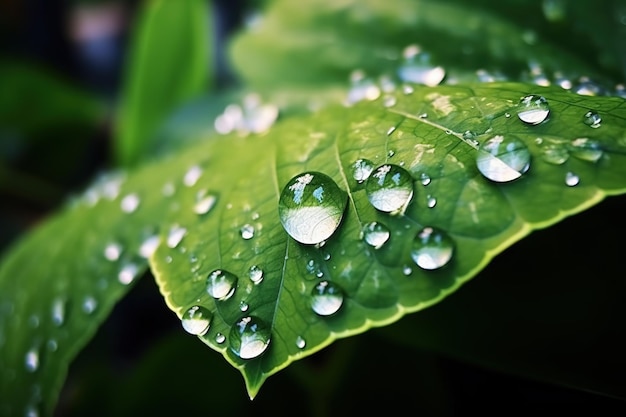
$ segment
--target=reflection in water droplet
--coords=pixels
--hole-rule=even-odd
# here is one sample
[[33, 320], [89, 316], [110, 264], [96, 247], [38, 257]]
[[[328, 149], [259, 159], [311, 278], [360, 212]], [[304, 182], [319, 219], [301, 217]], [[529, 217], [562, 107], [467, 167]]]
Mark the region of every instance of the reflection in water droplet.
[[122, 247], [120, 244], [116, 243], [110, 243], [105, 247], [104, 251], [104, 255], [107, 260], [112, 261], [117, 261], [119, 258], [122, 252]]
[[193, 335], [204, 335], [209, 329], [211, 321], [213, 317], [212, 313], [205, 307], [194, 305], [186, 310], [183, 315], [181, 321], [184, 330]]
[[374, 166], [370, 160], [366, 159], [358, 159], [352, 166], [352, 170], [353, 178], [359, 183], [363, 183], [370, 175], [373, 170]]
[[86, 314], [90, 314], [94, 312], [97, 307], [97, 302], [95, 298], [91, 296], [86, 296], [83, 301], [82, 305], [82, 309]]
[[59, 326], [63, 325], [65, 318], [65, 311], [66, 299], [58, 297], [53, 300], [51, 311], [52, 313], [52, 320], [55, 325]]
[[233, 325], [229, 334], [229, 346], [232, 352], [242, 359], [252, 359], [261, 355], [267, 348], [270, 342], [271, 332], [269, 327], [259, 318], [255, 316], [249, 316], [241, 319]]
[[389, 164], [385, 164], [375, 169], [366, 182], [366, 193], [369, 201], [375, 208], [381, 211], [391, 213], [402, 213], [408, 205], [413, 195], [413, 180], [409, 172], [397, 165]]
[[226, 339], [225, 335], [222, 335], [224, 334], [218, 332], [215, 337], [215, 339], [216, 343], [220, 344], [224, 343], [224, 342]]
[[217, 200], [217, 196], [213, 194], [206, 194], [206, 190], [198, 193], [196, 197], [196, 201], [193, 207], [193, 210], [196, 214], [201, 215], [207, 214], [214, 207]]
[[573, 140], [568, 148], [571, 154], [575, 157], [579, 159], [591, 162], [596, 162], [603, 156], [603, 152], [599, 143], [596, 141], [586, 138], [579, 138], [574, 140]]
[[578, 185], [580, 181], [580, 178], [575, 174], [571, 172], [567, 172], [565, 177], [565, 181], [566, 185], [572, 187]]
[[136, 211], [140, 203], [140, 200], [138, 195], [134, 193], [133, 194], [129, 194], [124, 197], [120, 203], [121, 210], [127, 213], [132, 213]]
[[599, 113], [589, 110], [591, 111], [586, 112], [583, 118], [583, 123], [591, 127], [592, 128], [599, 128], [601, 125], [602, 119]]
[[454, 242], [446, 233], [436, 228], [430, 227], [425, 227], [417, 234], [412, 243], [411, 256], [415, 263], [421, 268], [427, 270], [432, 270], [440, 268], [447, 264], [451, 260], [454, 249]]
[[330, 177], [318, 172], [307, 172], [296, 176], [290, 180], [281, 192], [278, 209], [281, 222], [286, 232], [295, 240], [304, 244], [318, 244], [328, 239], [339, 227], [347, 202], [347, 195]]
[[139, 255], [145, 259], [149, 258], [156, 250], [160, 242], [160, 237], [157, 235], [152, 235], [144, 239], [140, 246], [138, 251]]
[[373, 221], [368, 223], [364, 224], [361, 234], [361, 238], [369, 245], [373, 247], [374, 249], [378, 249], [384, 245], [388, 241], [390, 237], [390, 231], [388, 227], [381, 223]]
[[245, 240], [248, 240], [253, 238], [254, 236], [255, 230], [253, 226], [249, 224], [245, 224], [245, 225], [241, 227], [240, 232], [241, 237]]
[[249, 277], [251, 281], [255, 284], [257, 284], [261, 283], [264, 277], [264, 272], [261, 268], [256, 265], [254, 265], [250, 267], [249, 272]]
[[186, 228], [177, 225], [173, 225], [170, 229], [168, 234], [166, 243], [169, 248], [176, 248], [182, 240], [186, 234], [187, 230]]
[[316, 284], [312, 291], [311, 305], [314, 312], [319, 315], [324, 316], [329, 316], [335, 314], [342, 306], [344, 299], [344, 293], [342, 288], [338, 285], [329, 281], [323, 280]]
[[191, 187], [195, 185], [201, 176], [203, 171], [201, 167], [197, 165], [193, 165], [195, 166], [190, 167], [183, 177], [183, 182], [187, 187]]
[[139, 270], [139, 266], [133, 263], [128, 263], [122, 267], [118, 274], [118, 280], [121, 284], [126, 285], [132, 283], [138, 274]]
[[238, 280], [237, 276], [227, 271], [217, 269], [208, 274], [206, 292], [214, 298], [220, 300], [225, 300], [229, 298], [234, 294], [236, 286]]
[[496, 182], [508, 182], [519, 178], [529, 169], [531, 155], [527, 147], [522, 141], [511, 135], [506, 137], [498, 135], [491, 138], [484, 142], [479, 148], [477, 156], [477, 166], [480, 172], [487, 178]]
[[39, 367], [39, 353], [37, 348], [34, 347], [25, 353], [25, 366], [27, 371], [31, 372], [35, 372]]
[[295, 343], [298, 348], [301, 349], [305, 348], [306, 346], [306, 342], [304, 338], [300, 336], [298, 336]]
[[560, 165], [566, 162], [569, 157], [569, 153], [567, 149], [563, 146], [559, 145], [547, 145], [542, 148], [542, 159], [547, 162], [554, 165]]
[[527, 124], [534, 125], [541, 123], [547, 119], [550, 112], [548, 102], [543, 96], [537, 95], [528, 95], [521, 99], [518, 105], [517, 113], [520, 120]]

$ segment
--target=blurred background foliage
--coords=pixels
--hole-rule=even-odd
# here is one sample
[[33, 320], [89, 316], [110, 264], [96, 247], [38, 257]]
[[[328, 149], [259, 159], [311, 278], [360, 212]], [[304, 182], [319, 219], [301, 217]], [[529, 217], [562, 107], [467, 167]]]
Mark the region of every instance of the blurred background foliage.
[[[181, 333], [178, 320], [166, 307], [152, 279], [142, 279], [73, 364], [57, 410], [57, 415], [134, 415], [144, 413], [247, 415], [254, 413], [281, 415], [346, 415], [364, 410], [385, 412], [407, 409], [424, 415], [515, 414], [582, 411], [614, 416], [616, 410], [626, 411], [626, 363], [622, 355], [626, 333], [621, 324], [626, 316], [625, 290], [620, 260], [624, 198], [609, 200], [548, 230], [537, 232], [498, 257], [476, 280], [441, 304], [386, 328], [335, 343], [328, 350], [290, 366], [286, 371], [270, 379], [252, 404], [247, 398], [241, 377], [218, 355]], [[253, 27], [263, 9], [281, 1], [212, 0], [187, 12], [196, 18], [201, 14], [210, 23], [185, 24], [190, 20], [171, 13], [150, 13], [150, 0], [5, 0], [0, 3], [0, 251], [39, 222], [103, 170], [136, 164], [148, 145], [131, 143], [138, 136], [153, 136], [158, 146], [158, 132], [187, 137], [188, 120], [198, 120], [197, 111], [222, 109], [253, 67], [235, 54], [240, 67], [233, 67], [229, 47], [242, 29]], [[545, 39], [616, 84], [626, 79], [626, 2], [619, 0], [572, 1], [560, 0], [448, 0], [443, 3], [480, 10], [516, 24], [537, 39]], [[579, 255], [598, 262], [576, 263]], [[347, 81], [347, 74], [339, 73], [336, 78]], [[200, 106], [184, 108], [195, 100]], [[523, 304], [528, 311], [516, 311]]]

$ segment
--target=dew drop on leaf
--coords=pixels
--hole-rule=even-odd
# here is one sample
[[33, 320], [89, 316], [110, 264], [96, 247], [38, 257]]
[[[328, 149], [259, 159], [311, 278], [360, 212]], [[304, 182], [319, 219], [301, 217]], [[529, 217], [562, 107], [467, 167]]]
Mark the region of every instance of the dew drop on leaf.
[[245, 224], [245, 225], [241, 227], [240, 232], [241, 237], [245, 240], [253, 239], [255, 231], [254, 226], [253, 226], [249, 224]]
[[217, 200], [217, 196], [213, 194], [206, 194], [206, 190], [198, 193], [195, 204], [194, 203], [193, 210], [195, 214], [202, 215], [209, 213], [214, 206]]
[[411, 267], [407, 265], [405, 265], [404, 267], [403, 265], [402, 271], [403, 275], [408, 276], [410, 276], [411, 275], [413, 271]]
[[427, 207], [429, 208], [433, 208], [436, 206], [437, 202], [436, 198], [431, 195], [428, 195], [427, 198]]
[[565, 176], [565, 181], [566, 185], [572, 187], [578, 185], [580, 181], [580, 179], [577, 175], [572, 172], [567, 172]]
[[26, 352], [25, 357], [25, 366], [27, 371], [31, 372], [35, 372], [39, 367], [39, 352], [37, 348], [33, 347]]
[[327, 175], [317, 172], [307, 172], [296, 176], [290, 180], [281, 192], [278, 209], [280, 220], [286, 232], [295, 240], [304, 244], [318, 244], [328, 239], [339, 227], [347, 202], [347, 194]]
[[259, 318], [255, 316], [247, 316], [236, 322], [232, 327], [229, 334], [229, 346], [232, 352], [242, 359], [252, 359], [261, 355], [267, 348], [270, 342], [271, 336], [270, 328]]
[[384, 164], [375, 169], [366, 182], [366, 192], [369, 202], [378, 210], [389, 213], [400, 213], [404, 211], [408, 205], [413, 195], [413, 180], [410, 173], [400, 166], [392, 164]]
[[209, 295], [218, 300], [225, 300], [231, 297], [234, 293], [238, 279], [236, 275], [225, 270], [218, 269], [211, 272], [208, 276], [206, 284], [206, 290]]
[[83, 312], [87, 314], [89, 314], [93, 313], [96, 309], [98, 304], [95, 298], [91, 296], [87, 296], [83, 299], [82, 308]]
[[430, 184], [431, 180], [430, 176], [429, 175], [425, 173], [421, 173], [420, 176], [420, 181], [423, 186], [426, 186]]
[[586, 112], [583, 117], [583, 123], [592, 128], [599, 128], [601, 125], [602, 119], [598, 112], [589, 110], [591, 111]]
[[255, 284], [257, 284], [261, 283], [264, 277], [264, 272], [259, 266], [255, 265], [254, 265], [250, 267], [249, 272], [249, 277], [251, 281]]
[[519, 178], [529, 169], [530, 165], [531, 154], [525, 144], [514, 136], [510, 135], [506, 137], [497, 135], [482, 143], [477, 154], [477, 167], [482, 174], [490, 180], [497, 182], [508, 182]]
[[122, 247], [120, 244], [116, 243], [110, 243], [105, 247], [104, 251], [104, 255], [106, 259], [113, 262], [113, 261], [117, 261], [121, 255], [122, 251]]
[[187, 233], [187, 229], [183, 227], [177, 225], [173, 225], [169, 230], [166, 242], [169, 248], [176, 248], [182, 240]]
[[353, 163], [352, 168], [352, 173], [353, 177], [358, 183], [362, 183], [367, 180], [374, 168], [373, 164], [370, 160], [366, 159], [359, 159]]
[[145, 238], [141, 244], [138, 251], [140, 256], [146, 259], [150, 257], [156, 250], [160, 242], [160, 239], [158, 235], [152, 235]]
[[315, 313], [321, 316], [329, 316], [334, 314], [340, 309], [343, 304], [344, 298], [344, 291], [339, 285], [330, 281], [324, 280], [317, 283], [314, 287], [311, 294], [311, 307]]
[[120, 206], [123, 212], [128, 213], [132, 213], [136, 211], [140, 203], [140, 200], [138, 195], [134, 193], [126, 195], [120, 202]]
[[382, 99], [383, 101], [383, 106], [387, 108], [389, 108], [395, 106], [397, 101], [394, 95], [384, 95]]
[[430, 61], [430, 55], [424, 52], [416, 45], [409, 45], [404, 49], [403, 54], [404, 60], [402, 64], [398, 69], [398, 76], [402, 81], [425, 85], [431, 87], [439, 85], [445, 76], [445, 71], [443, 67], [433, 65]]
[[411, 252], [411, 256], [416, 265], [425, 270], [432, 270], [440, 268], [447, 264], [451, 260], [454, 249], [454, 242], [445, 232], [433, 227], [425, 227], [417, 233], [412, 243]]
[[383, 224], [379, 222], [374, 221], [364, 224], [363, 229], [362, 227], [361, 237], [367, 244], [375, 249], [379, 249], [381, 247], [389, 240], [390, 236], [390, 231], [388, 227]]
[[183, 182], [187, 187], [191, 187], [195, 185], [201, 176], [203, 171], [201, 167], [197, 165], [193, 165], [195, 166], [190, 167], [183, 177]]
[[306, 347], [306, 343], [305, 339], [301, 336], [298, 336], [295, 343], [297, 348], [302, 349]]
[[134, 263], [126, 263], [121, 269], [118, 274], [118, 281], [124, 285], [128, 285], [133, 282], [138, 274], [139, 270], [139, 266]]
[[215, 339], [216, 343], [221, 344], [226, 340], [226, 338], [224, 334], [218, 332], [215, 337]]
[[372, 101], [377, 99], [381, 93], [380, 89], [374, 81], [366, 77], [365, 73], [361, 70], [354, 70], [350, 76], [350, 89], [348, 92], [347, 101], [346, 105], [351, 105], [364, 100]]
[[579, 138], [574, 140], [573, 140], [568, 148], [572, 156], [576, 157], [576, 158], [590, 162], [596, 162], [603, 156], [603, 152], [599, 143], [593, 140], [586, 138]]
[[518, 105], [517, 114], [520, 120], [527, 124], [534, 125], [540, 124], [547, 119], [550, 111], [548, 103], [544, 96], [537, 95], [527, 95], [521, 99]]
[[65, 318], [66, 299], [58, 297], [53, 300], [51, 311], [52, 315], [52, 321], [56, 326], [60, 326], [64, 324]]
[[239, 307], [240, 311], [245, 312], [249, 309], [249, 304], [246, 302], [242, 300], [239, 305]]
[[567, 149], [563, 146], [559, 145], [547, 145], [542, 148], [542, 152], [541, 155], [543, 160], [551, 164], [556, 165], [561, 165], [566, 162], [569, 158], [569, 153]]
[[194, 305], [185, 311], [181, 319], [181, 323], [185, 331], [194, 335], [204, 335], [209, 329], [213, 314], [206, 308], [198, 305]]
[[50, 352], [54, 352], [57, 351], [58, 347], [58, 342], [54, 339], [49, 339], [46, 345], [48, 349]]

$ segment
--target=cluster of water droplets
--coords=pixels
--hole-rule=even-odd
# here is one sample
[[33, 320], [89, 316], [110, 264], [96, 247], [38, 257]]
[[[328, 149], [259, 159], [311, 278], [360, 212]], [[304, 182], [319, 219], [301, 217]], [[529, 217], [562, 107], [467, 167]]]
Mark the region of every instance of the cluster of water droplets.
[[274, 124], [278, 117], [279, 113], [278, 105], [273, 104], [263, 103], [259, 94], [250, 93], [244, 97], [242, 105], [236, 104], [229, 104], [220, 115], [217, 116], [214, 122], [214, 126], [216, 131], [221, 134], [227, 134], [233, 132], [246, 135], [252, 133], [258, 134], [266, 132]]

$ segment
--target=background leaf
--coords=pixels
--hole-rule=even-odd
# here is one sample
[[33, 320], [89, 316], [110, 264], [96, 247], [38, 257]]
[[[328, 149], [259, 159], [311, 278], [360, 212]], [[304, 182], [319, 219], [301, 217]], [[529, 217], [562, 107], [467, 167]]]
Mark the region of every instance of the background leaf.
[[212, 68], [210, 64], [212, 45], [212, 25], [209, 2], [202, 0], [186, 0], [178, 1], [148, 0], [143, 2], [130, 51], [128, 64], [121, 95], [121, 106], [115, 140], [117, 160], [124, 165], [134, 164], [150, 149], [155, 131], [169, 114], [186, 101], [206, 92], [212, 75]]
[[[600, 201], [604, 196], [624, 193], [623, 150], [624, 101], [619, 98], [587, 98], [555, 88], [496, 83], [461, 87], [416, 88], [412, 94], [393, 93], [393, 101], [362, 102], [351, 108], [331, 107], [306, 118], [292, 118], [274, 127], [268, 135], [250, 139], [232, 137], [205, 143], [196, 153], [210, 156], [197, 182], [176, 196], [183, 208], [170, 230], [184, 230], [184, 238], [160, 247], [151, 259], [154, 273], [169, 306], [181, 317], [187, 308], [200, 304], [213, 313], [210, 330], [200, 338], [243, 372], [250, 395], [254, 397], [264, 380], [293, 361], [317, 351], [340, 337], [345, 337], [394, 322], [406, 313], [417, 311], [438, 302], [480, 271], [491, 258], [534, 229], [545, 227]], [[320, 248], [298, 244], [285, 234], [278, 219], [277, 206], [280, 191], [291, 177], [307, 171], [323, 171], [349, 193], [349, 204], [340, 229]], [[405, 167], [413, 176], [415, 195], [404, 216], [392, 216], [375, 210], [368, 201], [363, 185], [352, 179], [351, 168], [360, 157], [370, 159], [374, 165], [393, 163]], [[533, 156], [529, 173], [513, 183], [499, 184], [486, 180], [476, 168], [476, 147], [494, 135], [518, 136]], [[445, 230], [456, 244], [452, 263], [432, 272], [416, 268], [408, 253], [414, 236], [425, 225]], [[273, 329], [270, 349], [259, 358], [244, 361], [231, 352], [222, 336], [228, 336], [234, 322], [247, 315], [257, 315]], [[310, 308], [310, 292], [321, 276], [342, 286], [347, 295], [342, 311], [329, 318], [316, 316]], [[544, 94], [550, 104], [550, 119], [532, 127], [517, 119], [518, 101], [529, 92]], [[225, 301], [211, 299], [205, 289], [207, 275], [217, 269], [227, 270], [239, 277], [234, 295]], [[391, 229], [391, 241], [379, 250], [368, 247], [358, 236], [367, 221], [379, 221]], [[212, 208], [198, 215], [193, 206], [202, 195], [214, 197]], [[602, 115], [601, 127], [593, 129], [583, 121], [590, 108]], [[263, 283], [256, 285], [247, 277], [253, 265], [264, 270]], [[554, 148], [567, 155], [558, 163], [551, 159]], [[566, 180], [575, 176], [579, 181], [566, 185]]]

